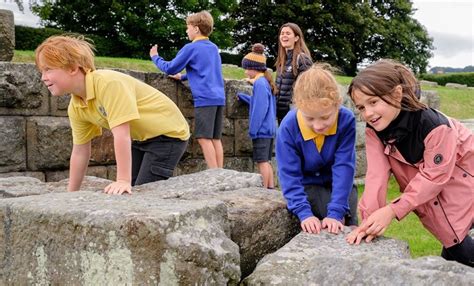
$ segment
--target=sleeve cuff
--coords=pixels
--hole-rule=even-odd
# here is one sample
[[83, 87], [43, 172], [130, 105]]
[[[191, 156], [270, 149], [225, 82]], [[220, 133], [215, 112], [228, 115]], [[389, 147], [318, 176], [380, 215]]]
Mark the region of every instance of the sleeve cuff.
[[398, 198], [391, 203], [390, 206], [394, 212], [396, 216], [397, 220], [402, 220], [412, 209], [412, 207], [410, 203], [406, 200], [402, 198]]
[[301, 222], [307, 218], [310, 217], [314, 216], [314, 215], [311, 210], [312, 209], [305, 209], [296, 214], [297, 216], [300, 221]]

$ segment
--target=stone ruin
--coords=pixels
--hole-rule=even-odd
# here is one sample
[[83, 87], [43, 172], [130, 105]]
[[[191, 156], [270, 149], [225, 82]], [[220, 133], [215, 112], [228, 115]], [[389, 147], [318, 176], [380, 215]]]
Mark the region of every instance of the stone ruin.
[[287, 211], [285, 202], [279, 191], [263, 189], [260, 175], [223, 169], [214, 169], [135, 187], [132, 195], [113, 196], [104, 194], [101, 189], [112, 181], [88, 176], [81, 191], [72, 193], [66, 192], [67, 181], [44, 183], [35, 178], [15, 177], [0, 179], [0, 253], [2, 260], [0, 271], [0, 285], [240, 285], [447, 285], [471, 285], [474, 280], [474, 269], [454, 262], [445, 261], [439, 257], [410, 258], [407, 243], [382, 237], [373, 243], [355, 246], [347, 245], [343, 235], [333, 235], [323, 232], [317, 236], [299, 232], [299, 222]]

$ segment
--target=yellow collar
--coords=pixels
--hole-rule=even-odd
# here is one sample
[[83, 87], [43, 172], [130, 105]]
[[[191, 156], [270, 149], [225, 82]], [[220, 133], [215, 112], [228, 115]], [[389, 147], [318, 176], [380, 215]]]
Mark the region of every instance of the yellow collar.
[[209, 38], [210, 37], [202, 36], [197, 36], [197, 38], [196, 36], [192, 42], [193, 42], [193, 43], [200, 40], [208, 40]]
[[[93, 84], [93, 78], [92, 71], [88, 70], [89, 71], [86, 71], [85, 79], [86, 95], [86, 102], [95, 98], [95, 94]], [[71, 100], [74, 107], [83, 107], [87, 106], [87, 102], [85, 105], [83, 100], [82, 101], [80, 96], [73, 94], [72, 95]]]
[[338, 115], [337, 113], [336, 118], [336, 119], [334, 123], [331, 127], [326, 133], [322, 134], [314, 132], [312, 129], [307, 126], [300, 111], [298, 109], [297, 114], [297, 120], [299, 128], [304, 140], [307, 141], [312, 139], [314, 141], [317, 148], [319, 152], [321, 151], [325, 140], [326, 135], [327, 136], [336, 134], [337, 129]]
[[338, 115], [337, 113], [336, 118], [336, 119], [333, 125], [326, 133], [322, 134], [314, 132], [313, 130], [306, 125], [302, 115], [300, 111], [298, 109], [297, 114], [297, 120], [299, 128], [305, 141], [316, 138], [317, 137], [321, 135], [326, 135], [324, 136], [332, 135], [336, 134], [337, 129]]
[[253, 80], [255, 81], [261, 77], [264, 76], [264, 73], [258, 73], [254, 78]]

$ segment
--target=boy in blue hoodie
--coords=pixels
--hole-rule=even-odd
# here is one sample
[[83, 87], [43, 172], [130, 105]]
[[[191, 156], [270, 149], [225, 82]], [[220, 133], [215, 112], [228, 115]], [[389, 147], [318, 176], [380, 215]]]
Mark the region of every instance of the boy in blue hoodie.
[[252, 139], [253, 147], [253, 161], [257, 163], [259, 171], [263, 178], [263, 183], [265, 188], [274, 189], [273, 169], [270, 163], [272, 157], [273, 147], [273, 143], [276, 131], [276, 106], [274, 93], [276, 88], [273, 82], [271, 73], [266, 66], [266, 59], [263, 53], [265, 47], [261, 44], [254, 44], [252, 48], [252, 52], [246, 55], [242, 61], [242, 68], [244, 68], [247, 76], [253, 84], [252, 96], [242, 93], [238, 93], [238, 98], [243, 101], [249, 104], [249, 135]]
[[[203, 152], [208, 168], [222, 168], [224, 159], [222, 142], [221, 141], [222, 132], [223, 114], [225, 103], [224, 81], [222, 74], [221, 60], [217, 46], [213, 43], [208, 38], [212, 31], [214, 22], [210, 13], [206, 11], [202, 11], [188, 16], [186, 20], [188, 37], [192, 42], [185, 45], [178, 53], [174, 59], [170, 61], [166, 61], [158, 55], [158, 46], [154, 45], [150, 50], [150, 56], [155, 65], [162, 71], [168, 74], [174, 79], [184, 81], [188, 79], [194, 101], [195, 113], [195, 125], [194, 134]], [[179, 74], [184, 69], [186, 69], [186, 74]]]

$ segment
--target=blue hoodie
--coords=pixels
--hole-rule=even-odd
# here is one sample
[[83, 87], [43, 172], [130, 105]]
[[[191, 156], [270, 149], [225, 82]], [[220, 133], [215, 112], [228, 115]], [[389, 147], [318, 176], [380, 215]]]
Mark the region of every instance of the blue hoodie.
[[271, 87], [267, 79], [263, 75], [254, 82], [253, 87], [252, 96], [242, 93], [238, 93], [239, 99], [249, 104], [249, 135], [252, 139], [263, 138], [274, 138], [276, 133], [276, 109], [275, 96], [272, 94]]
[[170, 61], [166, 61], [157, 54], [151, 58], [155, 65], [162, 71], [171, 75], [179, 73], [186, 67], [186, 74], [182, 76], [181, 81], [189, 79], [189, 83], [194, 101], [194, 107], [215, 106], [225, 106], [225, 100], [224, 82], [222, 74], [221, 61], [217, 46], [206, 38], [197, 40], [187, 44], [179, 51], [174, 59]]

